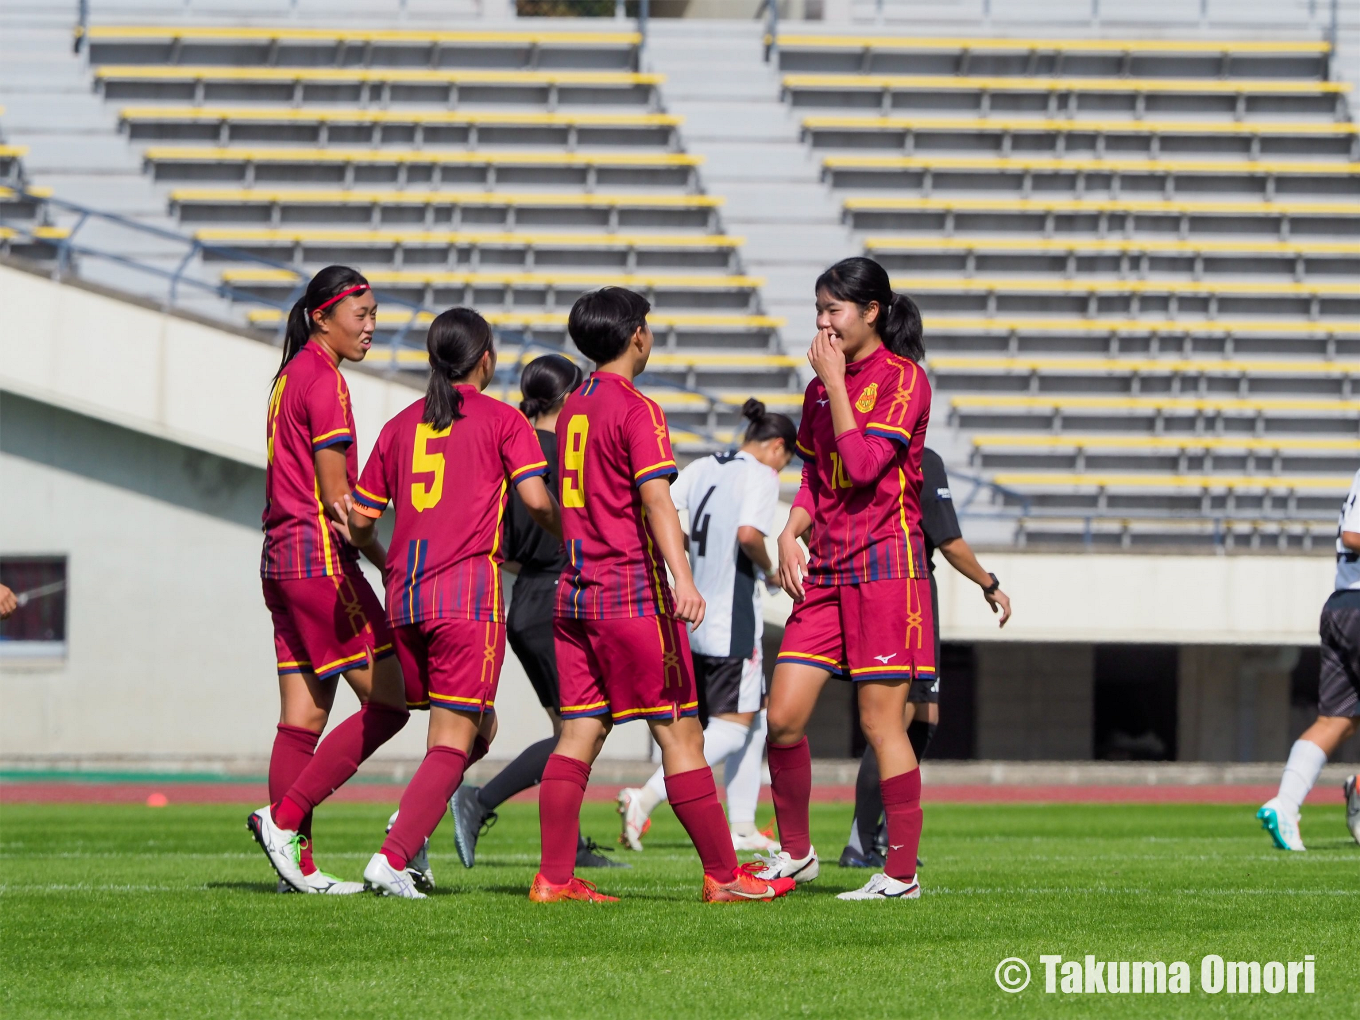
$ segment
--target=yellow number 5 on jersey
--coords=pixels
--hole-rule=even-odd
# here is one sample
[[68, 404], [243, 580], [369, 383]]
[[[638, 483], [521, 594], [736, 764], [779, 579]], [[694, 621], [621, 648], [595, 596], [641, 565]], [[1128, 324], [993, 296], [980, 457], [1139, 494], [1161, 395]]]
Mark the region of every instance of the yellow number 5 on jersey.
[[433, 438], [441, 438], [449, 435], [450, 429], [435, 430], [427, 422], [416, 425], [412, 462], [412, 472], [416, 474], [433, 473], [433, 479], [428, 485], [414, 481], [411, 486], [411, 504], [418, 513], [436, 506], [442, 498], [445, 468], [445, 459], [442, 453], [427, 451], [427, 442]]
[[566, 508], [583, 508], [585, 504], [584, 479], [585, 450], [588, 437], [588, 420], [586, 415], [579, 414], [573, 416], [568, 423], [563, 461], [564, 469], [561, 487], [561, 507]]

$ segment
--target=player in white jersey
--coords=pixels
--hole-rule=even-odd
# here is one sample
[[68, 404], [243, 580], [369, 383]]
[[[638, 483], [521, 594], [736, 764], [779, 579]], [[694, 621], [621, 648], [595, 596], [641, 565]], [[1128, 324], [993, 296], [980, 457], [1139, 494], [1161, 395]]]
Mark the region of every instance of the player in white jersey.
[[[1329, 757], [1360, 728], [1360, 471], [1357, 472], [1338, 519], [1335, 589], [1324, 605], [1320, 621], [1321, 655], [1318, 718], [1293, 744], [1277, 795], [1260, 808], [1256, 816], [1281, 850], [1304, 851], [1298, 824], [1301, 806]], [[1357, 792], [1355, 774], [1343, 784], [1347, 802], [1347, 823], [1353, 837], [1360, 843], [1360, 796]]]
[[[766, 693], [762, 651], [763, 623], [760, 580], [775, 570], [764, 541], [776, 525], [780, 473], [795, 453], [796, 428], [788, 416], [767, 412], [760, 401], [749, 399], [742, 413], [750, 421], [740, 450], [705, 457], [691, 463], [679, 475], [670, 492], [677, 508], [689, 512], [688, 551], [696, 584], [708, 607], [703, 624], [689, 635], [705, 737], [705, 758], [712, 768], [724, 761], [728, 816], [735, 849], [778, 852], [778, 844], [757, 830], [755, 820], [766, 731], [763, 707]], [[652, 811], [668, 796], [660, 768], [644, 787], [623, 789], [618, 797], [623, 823], [620, 843], [638, 851]]]

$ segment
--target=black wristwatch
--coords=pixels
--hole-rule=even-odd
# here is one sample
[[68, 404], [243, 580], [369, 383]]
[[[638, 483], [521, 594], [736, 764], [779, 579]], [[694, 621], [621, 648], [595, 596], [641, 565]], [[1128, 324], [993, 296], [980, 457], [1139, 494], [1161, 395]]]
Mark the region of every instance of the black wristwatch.
[[989, 572], [988, 576], [991, 578], [992, 582], [990, 586], [983, 587], [982, 589], [984, 596], [991, 596], [1000, 589], [1000, 583], [995, 574]]

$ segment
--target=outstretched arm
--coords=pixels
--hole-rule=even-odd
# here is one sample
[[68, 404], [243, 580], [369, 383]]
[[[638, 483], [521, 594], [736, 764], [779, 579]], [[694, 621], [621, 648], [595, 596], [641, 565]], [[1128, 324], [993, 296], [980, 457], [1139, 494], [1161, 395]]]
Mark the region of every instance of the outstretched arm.
[[990, 593], [985, 590], [993, 584], [992, 576], [983, 568], [968, 544], [963, 538], [957, 537], [938, 545], [939, 550], [954, 569], [979, 585], [984, 591], [984, 596], [991, 607], [994, 614], [1000, 612], [999, 626], [1004, 627], [1011, 615], [1011, 604], [1008, 596], [999, 588]]

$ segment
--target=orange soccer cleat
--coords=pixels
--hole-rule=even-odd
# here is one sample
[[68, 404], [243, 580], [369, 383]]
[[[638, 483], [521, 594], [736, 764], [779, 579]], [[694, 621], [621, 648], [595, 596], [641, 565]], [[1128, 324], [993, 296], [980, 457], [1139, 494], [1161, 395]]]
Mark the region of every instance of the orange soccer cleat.
[[749, 870], [743, 867], [737, 871], [734, 879], [727, 883], [720, 883], [705, 873], [702, 894], [702, 902], [731, 902], [755, 900], [770, 900], [784, 896], [794, 888], [795, 883], [792, 879], [778, 878], [768, 881], [757, 877]]
[[529, 899], [534, 902], [545, 903], [572, 900], [591, 902], [618, 902], [618, 898], [599, 893], [593, 883], [578, 878], [574, 876], [565, 884], [552, 884], [540, 873], [535, 875], [529, 894]]

